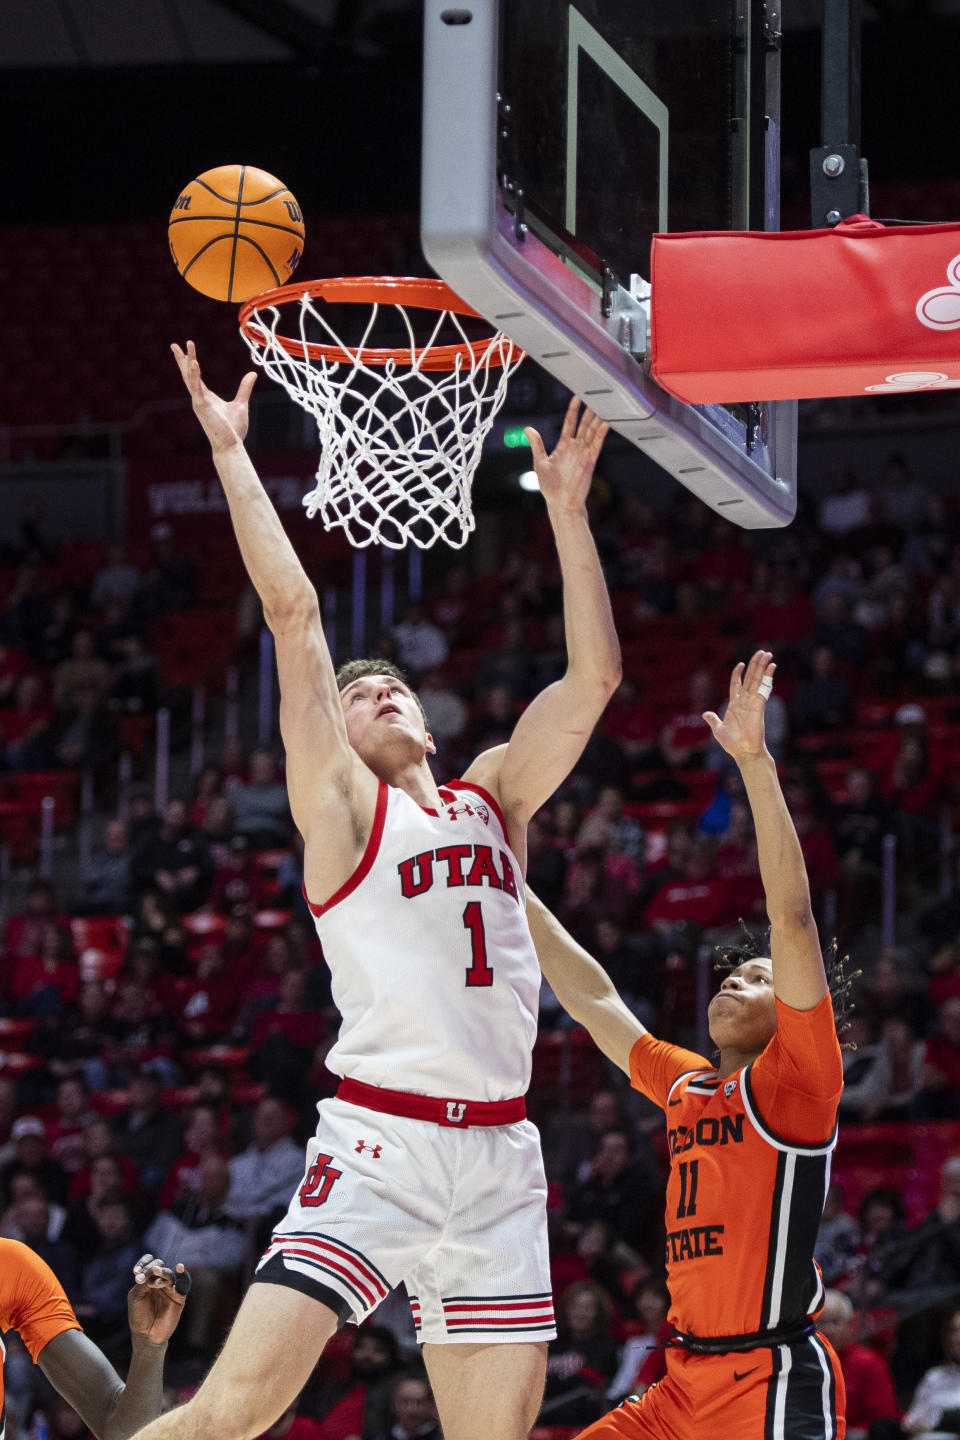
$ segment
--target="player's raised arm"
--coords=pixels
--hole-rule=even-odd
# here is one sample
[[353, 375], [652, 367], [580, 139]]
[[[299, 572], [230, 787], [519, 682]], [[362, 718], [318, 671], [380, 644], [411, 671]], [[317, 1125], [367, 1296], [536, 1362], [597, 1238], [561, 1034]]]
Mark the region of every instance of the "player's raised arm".
[[555, 538], [562, 577], [567, 666], [564, 677], [541, 692], [524, 711], [505, 751], [497, 757], [495, 776], [482, 756], [474, 778], [495, 787], [511, 827], [522, 825], [547, 800], [576, 764], [599, 718], [621, 679], [621, 654], [604, 577], [588, 521], [586, 503], [596, 461], [609, 427], [575, 397], [569, 404], [558, 444], [549, 456], [537, 431], [527, 428], [536, 471]]
[[126, 1440], [160, 1414], [163, 1384], [163, 1364], [169, 1339], [177, 1325], [189, 1287], [189, 1276], [181, 1264], [174, 1271], [151, 1255], [143, 1255], [134, 1268], [135, 1283], [127, 1301], [132, 1343], [132, 1359], [125, 1384], [100, 1349], [79, 1329], [67, 1329], [48, 1342], [39, 1352], [38, 1363], [48, 1380], [100, 1440]]
[[275, 639], [281, 696], [280, 723], [287, 755], [287, 780], [293, 818], [304, 837], [322, 809], [324, 829], [338, 828], [338, 811], [343, 810], [344, 834], [357, 833], [356, 817], [349, 802], [357, 785], [369, 791], [367, 807], [372, 815], [376, 787], [348, 743], [334, 669], [324, 636], [317, 594], [301, 564], [245, 448], [249, 401], [256, 377], [254, 371], [245, 375], [232, 401], [216, 396], [203, 381], [193, 342], [188, 342], [185, 353], [177, 344], [171, 347], [193, 402], [194, 411], [210, 443], [214, 463], [228, 502], [230, 515], [246, 570], [263, 604], [265, 619]]
[[740, 662], [732, 672], [728, 705], [723, 720], [713, 711], [703, 715], [720, 745], [738, 763], [755, 823], [759, 862], [771, 927], [771, 955], [775, 995], [796, 1010], [812, 1010], [827, 992], [827, 981], [810, 899], [809, 885], [799, 841], [785, 802], [773, 760], [765, 745], [764, 712], [776, 668], [770, 651], [756, 651], [746, 667]]
[[626, 1074], [630, 1075], [630, 1053], [637, 1040], [646, 1033], [645, 1028], [621, 1000], [605, 971], [573, 938], [534, 894], [526, 888], [527, 917], [541, 969], [561, 1005], [573, 1019], [588, 1031], [598, 1048]]

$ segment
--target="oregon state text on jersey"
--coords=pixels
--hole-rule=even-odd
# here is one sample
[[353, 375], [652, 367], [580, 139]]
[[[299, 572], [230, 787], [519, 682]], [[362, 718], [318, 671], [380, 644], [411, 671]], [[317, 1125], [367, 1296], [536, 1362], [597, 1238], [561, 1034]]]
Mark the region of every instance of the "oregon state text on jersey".
[[777, 1002], [778, 1033], [752, 1065], [721, 1079], [702, 1057], [643, 1035], [631, 1052], [631, 1082], [665, 1109], [670, 1161], [666, 1200], [666, 1256], [671, 1303], [670, 1318], [679, 1331], [702, 1337], [744, 1335], [802, 1323], [820, 1310], [824, 1287], [812, 1254], [829, 1180], [843, 1072], [829, 995], [813, 1010], [801, 1013]]
[[496, 802], [483, 789], [454, 781], [439, 790], [443, 807], [439, 812], [422, 807], [403, 791], [380, 783], [371, 837], [355, 873], [325, 905], [310, 905], [331, 973], [333, 998], [343, 1017], [339, 1037], [325, 1061], [332, 1072], [387, 1089], [494, 1102], [523, 1095], [529, 1084], [532, 1046], [536, 1035], [540, 971], [527, 923], [521, 870], [509, 847], [505, 824]]

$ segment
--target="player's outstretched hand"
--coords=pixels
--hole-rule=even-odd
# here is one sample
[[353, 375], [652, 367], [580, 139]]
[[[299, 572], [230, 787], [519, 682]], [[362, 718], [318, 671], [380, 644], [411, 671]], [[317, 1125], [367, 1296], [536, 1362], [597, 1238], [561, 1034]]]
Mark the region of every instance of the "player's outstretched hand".
[[590, 489], [594, 468], [609, 426], [585, 405], [580, 415], [581, 400], [574, 396], [568, 406], [560, 437], [552, 454], [548, 455], [539, 432], [532, 427], [525, 427], [525, 433], [531, 445], [533, 461], [540, 488], [547, 502], [568, 510], [578, 511], [584, 506]]
[[738, 764], [766, 754], [764, 719], [766, 701], [771, 691], [776, 665], [772, 660], [772, 653], [758, 649], [746, 666], [741, 662], [734, 667], [730, 683], [729, 700], [723, 720], [714, 712], [705, 712], [703, 718], [710, 727], [714, 737]]
[[176, 1328], [190, 1287], [190, 1274], [181, 1263], [171, 1270], [160, 1258], [147, 1253], [140, 1258], [133, 1267], [134, 1285], [128, 1294], [128, 1319], [132, 1335], [141, 1337], [154, 1344], [166, 1343]]
[[213, 393], [203, 382], [194, 343], [188, 340], [185, 353], [175, 342], [171, 347], [185, 384], [192, 398], [194, 410], [210, 442], [213, 451], [228, 449], [235, 444], [244, 440], [249, 425], [249, 399], [256, 380], [256, 372], [248, 372], [241, 381], [235, 397], [229, 402]]

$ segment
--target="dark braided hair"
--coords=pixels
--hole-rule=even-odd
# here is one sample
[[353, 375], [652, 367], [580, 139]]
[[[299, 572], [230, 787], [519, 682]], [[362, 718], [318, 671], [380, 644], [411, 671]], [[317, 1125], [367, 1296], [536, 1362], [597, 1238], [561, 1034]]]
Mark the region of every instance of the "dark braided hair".
[[[848, 1030], [854, 1006], [851, 998], [854, 982], [863, 972], [849, 970], [850, 958], [848, 954], [840, 955], [835, 937], [822, 952], [828, 988], [832, 1004], [837, 1035], [841, 1036]], [[729, 945], [716, 947], [715, 969], [733, 970], [749, 961], [769, 956], [770, 929], [756, 936], [741, 918], [739, 925], [739, 934], [735, 942]], [[856, 1049], [854, 1042], [843, 1042], [841, 1048]]]

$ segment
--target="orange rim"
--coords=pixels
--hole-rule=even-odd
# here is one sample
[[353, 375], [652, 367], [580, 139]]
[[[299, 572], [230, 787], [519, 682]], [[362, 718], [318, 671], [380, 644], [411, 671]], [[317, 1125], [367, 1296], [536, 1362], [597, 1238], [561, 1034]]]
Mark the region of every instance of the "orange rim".
[[294, 358], [384, 366], [390, 362], [411, 367], [415, 364], [422, 370], [455, 370], [458, 359], [469, 360], [473, 366], [485, 360], [496, 366], [522, 358], [524, 351], [511, 343], [507, 355], [494, 348], [501, 344], [499, 332], [478, 341], [417, 347], [360, 347], [309, 342], [265, 330], [255, 317], [258, 309], [300, 301], [305, 295], [332, 303], [382, 303], [445, 311], [470, 318], [485, 319], [451, 290], [443, 281], [416, 277], [345, 277], [287, 285], [269, 290], [245, 302], [239, 310], [239, 328], [251, 343], [261, 348], [274, 339]]

